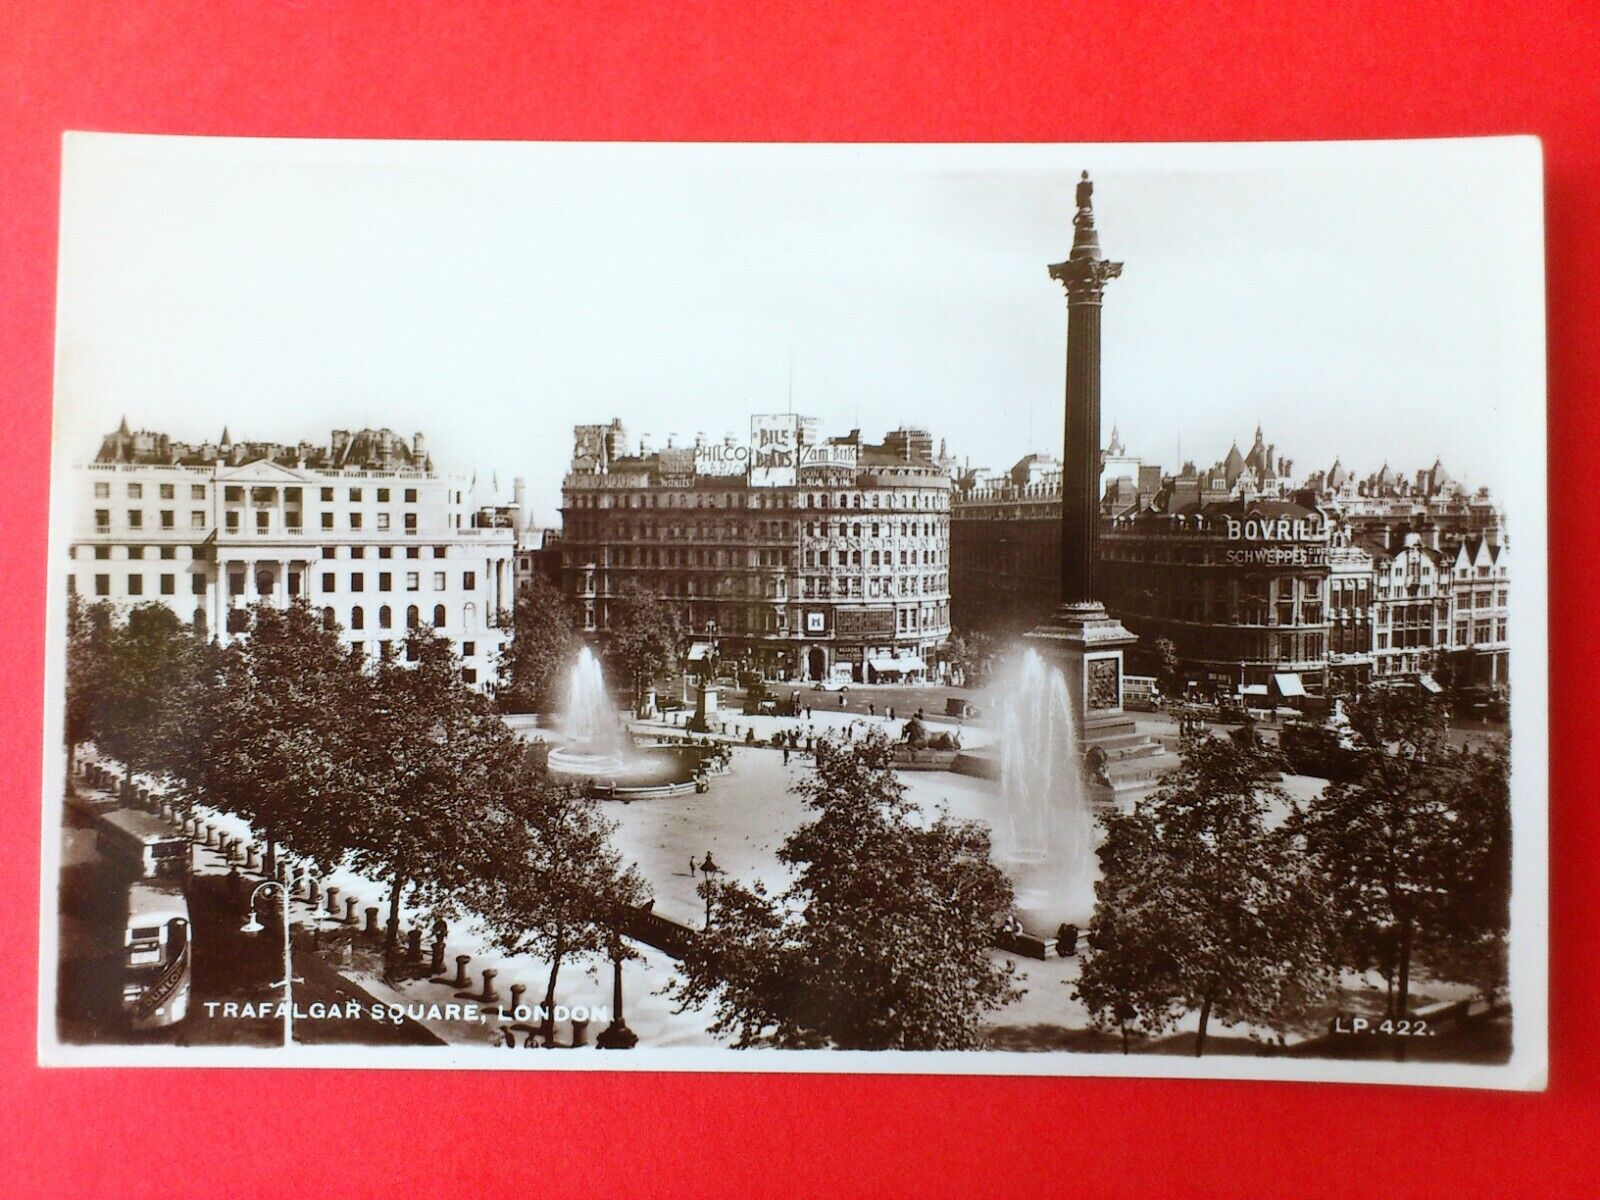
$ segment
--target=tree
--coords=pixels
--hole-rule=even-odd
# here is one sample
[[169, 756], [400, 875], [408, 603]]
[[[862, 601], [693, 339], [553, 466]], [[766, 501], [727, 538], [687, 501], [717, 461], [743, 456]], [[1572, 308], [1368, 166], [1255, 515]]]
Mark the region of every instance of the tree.
[[198, 657], [202, 644], [169, 608], [155, 602], [133, 607], [123, 625], [112, 629], [102, 684], [90, 703], [90, 721], [99, 745], [124, 764], [128, 782], [141, 770], [167, 772], [184, 762], [189, 706], [184, 703], [185, 692], [199, 678]]
[[1436, 938], [1427, 955], [1434, 973], [1475, 983], [1491, 1001], [1507, 985], [1512, 873], [1512, 835], [1509, 746], [1502, 742], [1487, 750], [1464, 753], [1452, 763], [1451, 806], [1459, 834], [1455, 852], [1446, 858], [1444, 888], [1448, 901], [1442, 908]]
[[110, 603], [103, 601], [87, 606], [78, 595], [68, 596], [66, 690], [64, 734], [68, 756], [69, 778], [75, 764], [77, 747], [83, 742], [94, 738], [96, 706], [106, 691], [115, 617]]
[[487, 699], [464, 682], [451, 644], [428, 630], [413, 630], [406, 642], [403, 660], [393, 655], [377, 664], [371, 682], [372, 709], [360, 727], [351, 731], [351, 750], [364, 765], [360, 789], [352, 797], [333, 840], [346, 850], [350, 867], [390, 883], [385, 965], [392, 971], [397, 959], [400, 913], [408, 890], [416, 901], [438, 912], [450, 911], [475, 862], [482, 861], [483, 806], [497, 779], [521, 765], [524, 749], [491, 708]]
[[1208, 737], [1187, 737], [1182, 745], [1180, 764], [1132, 813], [1107, 818], [1093, 935], [1083, 966], [1079, 994], [1100, 1024], [1160, 1033], [1186, 1012], [1199, 1010], [1196, 1055], [1203, 1054], [1209, 1023], [1261, 1025], [1279, 1030], [1331, 983], [1326, 934], [1328, 916], [1319, 881], [1291, 832], [1267, 827], [1269, 799], [1287, 807], [1287, 797], [1264, 781], [1273, 759], [1253, 747]]
[[678, 613], [658, 595], [643, 588], [632, 580], [627, 580], [610, 603], [609, 636], [604, 649], [614, 677], [629, 680], [635, 711], [641, 706], [646, 692], [655, 678], [676, 664], [678, 647], [683, 635]]
[[348, 734], [370, 722], [373, 708], [371, 681], [338, 635], [300, 599], [283, 610], [262, 602], [248, 611], [248, 635], [231, 644], [217, 673], [219, 683], [210, 702], [200, 706], [193, 722], [196, 747], [186, 781], [212, 805], [247, 818], [262, 834], [267, 847], [266, 873], [275, 874], [278, 843], [329, 865], [343, 851], [345, 814], [360, 805], [365, 783], [364, 764]]
[[597, 956], [622, 957], [628, 954], [620, 933], [628, 912], [649, 900], [643, 881], [632, 867], [625, 868], [609, 837], [616, 826], [602, 815], [598, 803], [571, 786], [522, 768], [503, 771], [495, 782], [500, 802], [490, 816], [480, 867], [471, 886], [472, 901], [496, 948], [510, 955], [529, 954], [549, 962], [541, 1030], [547, 1046], [553, 1045], [555, 1001], [560, 967], [575, 959]]
[[893, 747], [880, 730], [852, 743], [826, 739], [818, 743], [816, 775], [798, 787], [816, 817], [787, 838], [778, 857], [796, 872], [793, 886], [777, 897], [736, 882], [709, 880], [701, 885], [713, 912], [708, 927], [690, 946], [672, 995], [684, 1006], [710, 1002], [718, 1013], [711, 1032], [733, 1035], [736, 1045], [821, 1046], [860, 1049], [962, 1049], [981, 1045], [983, 1014], [1017, 997], [1009, 964], [996, 964], [989, 953], [994, 930], [1014, 902], [1010, 881], [990, 862], [988, 833], [982, 826], [941, 816], [929, 823], [911, 804], [893, 770]]
[[550, 712], [559, 705], [567, 668], [580, 643], [569, 600], [548, 580], [538, 575], [518, 592], [512, 623], [513, 638], [500, 649], [498, 663], [500, 687], [496, 697], [504, 710]]
[[1298, 811], [1295, 824], [1318, 862], [1337, 912], [1348, 966], [1382, 971], [1389, 988], [1389, 1015], [1399, 1018], [1408, 1014], [1412, 968], [1419, 949], [1482, 938], [1492, 943], [1505, 924], [1496, 912], [1509, 903], [1509, 792], [1503, 760], [1477, 763], [1448, 749], [1443, 706], [1429, 696], [1395, 689], [1373, 689], [1349, 707], [1357, 764], [1350, 781], [1334, 781]]

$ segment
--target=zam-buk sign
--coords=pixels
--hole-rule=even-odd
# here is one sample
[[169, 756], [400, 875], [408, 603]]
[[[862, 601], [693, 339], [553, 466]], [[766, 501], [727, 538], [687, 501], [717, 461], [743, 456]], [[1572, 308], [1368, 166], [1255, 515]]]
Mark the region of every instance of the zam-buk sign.
[[705, 476], [733, 476], [748, 473], [748, 484], [757, 487], [795, 486], [799, 467], [832, 465], [854, 466], [854, 446], [802, 444], [800, 440], [801, 418], [795, 414], [759, 414], [752, 416], [749, 442], [741, 445], [729, 440], [722, 443], [696, 445], [694, 460], [695, 474]]

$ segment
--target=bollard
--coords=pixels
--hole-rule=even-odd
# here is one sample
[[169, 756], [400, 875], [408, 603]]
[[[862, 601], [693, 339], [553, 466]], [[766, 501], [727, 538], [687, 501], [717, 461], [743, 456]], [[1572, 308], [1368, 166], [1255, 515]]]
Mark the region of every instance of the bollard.
[[245, 869], [252, 871], [256, 869], [257, 863], [257, 848], [253, 845], [246, 848], [245, 853]]
[[213, 827], [210, 823], [206, 823], [204, 827], [205, 833], [205, 847], [213, 849], [220, 849], [221, 839], [220, 831]]
[[378, 908], [374, 906], [369, 906], [364, 909], [366, 919], [364, 932], [370, 938], [376, 938], [378, 934]]
[[431, 944], [430, 973], [436, 976], [444, 970], [445, 942], [443, 934], [437, 934]]
[[231, 863], [236, 860], [240, 839], [236, 838], [226, 838], [224, 841], [224, 849], [226, 860]]
[[422, 930], [418, 927], [414, 927], [407, 932], [407, 942], [406, 955], [409, 961], [415, 962], [420, 960], [421, 956]]
[[483, 974], [483, 982], [480, 1000], [485, 1003], [494, 1002], [498, 997], [498, 993], [494, 986], [494, 980], [499, 972], [494, 969], [484, 969]]
[[287, 888], [290, 883], [290, 869], [286, 860], [281, 857], [277, 860], [276, 869], [276, 879]]
[[347, 896], [344, 901], [345, 907], [345, 911], [342, 919], [344, 924], [353, 924], [357, 922], [356, 914], [356, 910], [359, 903], [358, 898], [351, 896]]
[[341, 889], [335, 887], [330, 887], [326, 889], [326, 908], [327, 912], [330, 916], [337, 917], [339, 912], [338, 903], [338, 897]]
[[468, 985], [467, 966], [471, 959], [471, 955], [456, 955], [457, 972], [452, 986], [465, 989]]
[[318, 903], [320, 890], [318, 880], [308, 872], [306, 876], [307, 894], [307, 902], [314, 909]]
[[588, 1019], [572, 1019], [572, 1044], [574, 1048], [587, 1045], [588, 1028], [590, 1023]]
[[522, 1000], [526, 990], [526, 984], [517, 983], [510, 986], [510, 1012], [514, 1020], [517, 1011], [522, 1005]]

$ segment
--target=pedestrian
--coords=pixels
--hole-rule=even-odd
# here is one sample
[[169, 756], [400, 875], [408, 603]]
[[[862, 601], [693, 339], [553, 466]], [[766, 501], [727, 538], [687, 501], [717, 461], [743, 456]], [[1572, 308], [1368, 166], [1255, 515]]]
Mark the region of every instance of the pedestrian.
[[869, 716], [875, 716], [875, 702], [869, 702]]
[[790, 758], [790, 752], [788, 746], [784, 746], [782, 750], [782, 759], [784, 765], [788, 765]]
[[887, 710], [887, 718], [891, 723], [895, 718], [895, 710], [893, 706], [889, 706]]
[[846, 706], [846, 696], [841, 692], [838, 698], [838, 705], [840, 709], [844, 709]]
[[694, 877], [697, 869], [696, 860], [691, 856], [689, 863], [689, 872], [692, 878]]

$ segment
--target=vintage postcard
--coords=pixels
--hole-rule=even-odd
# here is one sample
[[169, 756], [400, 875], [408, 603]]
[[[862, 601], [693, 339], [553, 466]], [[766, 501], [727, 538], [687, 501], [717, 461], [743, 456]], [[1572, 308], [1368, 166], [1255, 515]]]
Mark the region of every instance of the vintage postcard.
[[48, 1065], [330, 1066], [1102, 1074], [1542, 1088], [1546, 1069], [1547, 816], [1545, 403], [1542, 164], [1534, 139], [1260, 145], [783, 146], [356, 142], [67, 134], [63, 154], [42, 841], [40, 1060]]

